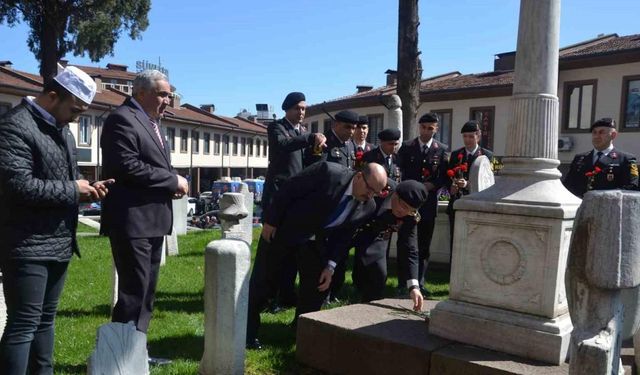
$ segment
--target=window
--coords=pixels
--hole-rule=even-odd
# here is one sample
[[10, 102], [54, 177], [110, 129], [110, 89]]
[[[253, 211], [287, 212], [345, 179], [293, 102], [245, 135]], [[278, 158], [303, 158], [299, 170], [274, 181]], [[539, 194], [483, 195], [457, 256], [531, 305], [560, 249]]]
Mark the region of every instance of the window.
[[451, 147], [452, 123], [452, 109], [446, 109], [444, 110], [434, 110], [430, 112], [436, 113], [440, 119], [439, 124], [438, 132], [436, 134], [435, 138], [439, 141]]
[[4, 102], [0, 102], [0, 116], [9, 111], [12, 107], [13, 106], [9, 103]]
[[261, 139], [257, 139], [256, 142], [256, 156], [259, 157], [261, 156]]
[[192, 133], [192, 137], [191, 148], [193, 154], [199, 154], [199, 132], [197, 131], [192, 130], [191, 135]]
[[332, 121], [331, 119], [325, 119], [323, 122], [323, 132], [325, 132], [331, 129]]
[[564, 88], [563, 105], [563, 130], [568, 131], [578, 131], [589, 132], [590, 127], [594, 120], [597, 85], [597, 80], [584, 81], [565, 82]]
[[640, 76], [627, 76], [623, 78], [622, 106], [621, 113], [622, 120], [620, 127], [621, 130], [628, 129], [640, 130]]
[[314, 133], [318, 133], [318, 121], [313, 121], [311, 124], [311, 132]]
[[229, 137], [228, 135], [224, 135], [223, 137], [224, 149], [224, 155], [229, 155], [230, 150], [229, 143]]
[[203, 153], [206, 154], [210, 154], [210, 133], [204, 133], [203, 136]]
[[246, 154], [246, 139], [247, 138], [243, 137], [239, 140], [241, 141], [240, 146], [240, 154], [241, 156], [245, 156]]
[[215, 155], [219, 155], [220, 153], [220, 145], [221, 147], [220, 140], [220, 134], [214, 134], [214, 144], [213, 146]]
[[100, 117], [96, 116], [95, 119], [95, 127], [97, 131], [98, 142], [98, 147], [101, 148], [100, 141], [99, 141], [102, 135], [102, 133], [105, 117]]
[[373, 144], [378, 144], [378, 140], [377, 135], [379, 132], [383, 130], [384, 120], [384, 116], [381, 114], [370, 114], [366, 116], [368, 116], [369, 122], [369, 129], [366, 141]]
[[238, 155], [238, 138], [237, 136], [233, 136], [232, 141], [232, 155]]
[[248, 150], [249, 156], [254, 156], [253, 143], [253, 138], [249, 138], [248, 141]]
[[91, 146], [91, 117], [83, 115], [78, 117], [78, 146]]
[[185, 153], [187, 152], [188, 144], [188, 131], [185, 129], [181, 129], [180, 132], [180, 143], [181, 141], [180, 150], [181, 153]]
[[481, 108], [470, 108], [470, 119], [478, 121], [479, 123], [482, 135], [480, 142], [480, 146], [489, 150], [493, 150], [494, 133], [494, 129], [495, 107], [483, 107]]
[[168, 127], [167, 129], [166, 127], [166, 138], [169, 145], [170, 151], [173, 152], [175, 151], [175, 128]]
[[263, 140], [262, 145], [262, 155], [263, 157], [267, 157], [267, 141], [265, 140]]

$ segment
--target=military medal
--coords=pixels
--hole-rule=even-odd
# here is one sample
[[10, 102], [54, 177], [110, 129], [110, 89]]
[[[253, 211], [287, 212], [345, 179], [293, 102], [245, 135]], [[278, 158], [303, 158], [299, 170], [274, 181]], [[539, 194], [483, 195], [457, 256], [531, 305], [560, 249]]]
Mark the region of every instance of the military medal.
[[608, 173], [607, 176], [607, 181], [609, 181], [610, 182], [614, 180], [614, 174], [612, 173]]
[[332, 156], [337, 157], [335, 158], [340, 158], [341, 156], [340, 150], [337, 147], [332, 149]]

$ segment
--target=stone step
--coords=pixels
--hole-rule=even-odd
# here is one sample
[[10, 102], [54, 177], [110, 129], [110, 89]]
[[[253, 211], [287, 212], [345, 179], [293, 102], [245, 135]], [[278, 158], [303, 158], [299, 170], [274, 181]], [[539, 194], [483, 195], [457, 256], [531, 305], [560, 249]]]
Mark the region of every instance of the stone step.
[[[297, 360], [303, 364], [324, 372], [334, 374], [390, 374], [451, 375], [536, 374], [553, 375], [568, 374], [568, 363], [556, 366], [494, 351], [454, 342], [428, 333], [428, 314], [417, 314], [411, 311], [411, 301], [407, 299], [386, 299], [366, 304], [358, 304], [302, 315], [297, 323]], [[622, 353], [626, 374], [631, 375], [634, 351], [631, 343], [625, 343]], [[438, 301], [425, 301], [425, 311], [430, 311]]]

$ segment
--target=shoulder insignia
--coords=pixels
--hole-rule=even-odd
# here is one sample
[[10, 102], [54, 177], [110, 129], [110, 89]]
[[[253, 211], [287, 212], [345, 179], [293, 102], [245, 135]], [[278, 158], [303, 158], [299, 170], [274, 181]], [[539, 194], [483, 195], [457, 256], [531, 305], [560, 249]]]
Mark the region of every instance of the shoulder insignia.
[[638, 172], [638, 168], [636, 163], [635, 162], [631, 162], [630, 165], [630, 175], [633, 176], [638, 177], [639, 173]]

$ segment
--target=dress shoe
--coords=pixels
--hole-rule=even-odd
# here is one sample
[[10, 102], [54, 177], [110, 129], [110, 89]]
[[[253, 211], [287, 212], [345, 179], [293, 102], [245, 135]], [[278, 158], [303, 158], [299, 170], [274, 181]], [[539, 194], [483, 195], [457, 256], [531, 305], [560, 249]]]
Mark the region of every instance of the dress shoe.
[[262, 346], [259, 340], [257, 338], [255, 339], [248, 339], [246, 343], [246, 349], [259, 350], [263, 349], [262, 348]]
[[149, 357], [148, 360], [149, 365], [154, 366], [163, 366], [168, 365], [172, 363], [172, 360], [165, 358], [153, 357]]

